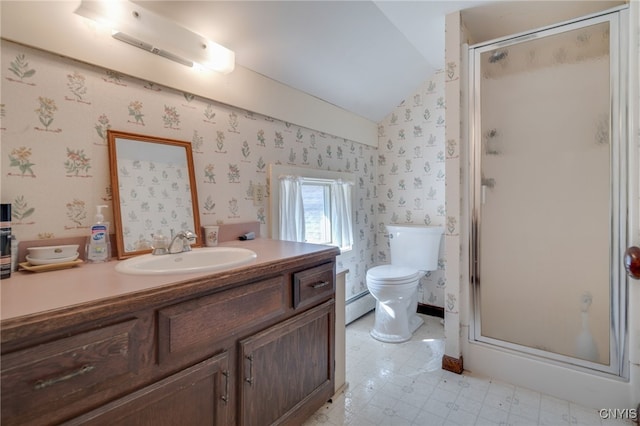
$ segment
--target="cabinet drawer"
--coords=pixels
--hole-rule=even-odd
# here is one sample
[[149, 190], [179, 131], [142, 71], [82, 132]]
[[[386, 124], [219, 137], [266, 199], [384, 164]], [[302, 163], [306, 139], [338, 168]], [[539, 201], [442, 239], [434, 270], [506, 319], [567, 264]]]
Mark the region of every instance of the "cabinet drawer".
[[315, 304], [323, 300], [331, 297], [335, 291], [335, 263], [331, 262], [293, 274], [293, 304], [294, 308], [299, 308]]
[[55, 422], [60, 412], [74, 412], [74, 403], [79, 407], [87, 397], [92, 397], [92, 402], [102, 402], [95, 395], [116, 385], [119, 379], [124, 382], [124, 376], [137, 370], [134, 329], [137, 321], [132, 319], [124, 322], [79, 334], [11, 353], [2, 356], [1, 388], [2, 392], [2, 424], [26, 424], [33, 420], [46, 416], [46, 422]]
[[173, 360], [186, 363], [218, 349], [214, 345], [250, 326], [264, 321], [284, 313], [287, 307], [282, 275], [274, 278], [245, 285], [158, 310], [158, 320], [159, 362], [164, 363]]

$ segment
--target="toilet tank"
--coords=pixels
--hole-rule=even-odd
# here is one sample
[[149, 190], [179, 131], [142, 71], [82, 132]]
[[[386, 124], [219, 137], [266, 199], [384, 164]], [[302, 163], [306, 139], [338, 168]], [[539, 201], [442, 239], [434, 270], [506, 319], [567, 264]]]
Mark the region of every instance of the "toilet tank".
[[441, 226], [432, 226], [404, 224], [406, 225], [387, 225], [389, 236], [392, 265], [405, 266], [424, 271], [432, 271], [437, 269], [440, 243], [444, 228]]

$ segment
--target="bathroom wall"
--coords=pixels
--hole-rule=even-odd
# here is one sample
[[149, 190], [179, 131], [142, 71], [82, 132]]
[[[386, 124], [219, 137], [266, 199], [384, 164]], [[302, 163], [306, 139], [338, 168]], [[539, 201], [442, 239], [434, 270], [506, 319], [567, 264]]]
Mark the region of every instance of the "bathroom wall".
[[0, 1], [0, 25], [2, 38], [78, 60], [100, 67], [153, 82], [185, 92], [194, 94], [242, 109], [342, 137], [377, 148], [377, 124], [369, 120], [260, 74], [237, 63], [233, 73], [198, 72], [157, 55], [145, 54], [138, 49], [111, 37], [111, 28], [97, 24], [74, 13], [79, 4], [79, 0], [34, 1], [5, 1]]
[[446, 205], [447, 225], [445, 233], [446, 284], [445, 289], [445, 357], [458, 361], [460, 367], [466, 367], [462, 361], [461, 341], [463, 337], [461, 325], [466, 322], [464, 291], [469, 275], [465, 276], [463, 265], [467, 259], [468, 247], [460, 236], [466, 231], [466, 218], [462, 216], [464, 194], [460, 190], [468, 164], [461, 147], [466, 139], [465, 128], [462, 114], [465, 110], [462, 93], [465, 81], [461, 74], [463, 59], [462, 44], [465, 37], [460, 22], [460, 13], [456, 12], [446, 16], [445, 27], [445, 98], [447, 105], [445, 120], [447, 124], [445, 132], [447, 146], [446, 169]]
[[108, 70], [3, 40], [1, 55], [1, 92], [1, 201], [13, 205], [13, 231], [19, 240], [58, 238], [85, 235], [94, 218], [96, 204], [107, 204], [106, 220], [111, 220], [111, 191], [106, 133], [109, 129], [189, 141], [193, 149], [201, 223], [260, 221], [262, 236], [268, 236], [268, 197], [261, 203], [254, 203], [253, 192], [258, 185], [267, 188], [267, 170], [270, 163], [352, 172], [356, 175], [355, 248], [338, 259], [340, 268], [348, 268], [346, 298], [366, 290], [365, 271], [376, 259], [374, 252], [376, 203], [375, 199], [378, 157], [376, 148], [257, 114]]
[[[386, 225], [407, 223], [445, 226], [445, 115], [444, 88], [445, 75], [444, 70], [439, 70], [422, 84], [414, 93], [399, 104], [379, 125], [378, 169], [376, 179], [378, 196], [376, 201], [376, 243], [375, 258], [378, 263], [390, 262], [389, 246]], [[444, 308], [445, 264], [443, 254], [444, 244], [441, 244], [440, 258], [437, 271], [431, 271], [420, 281], [418, 302]]]

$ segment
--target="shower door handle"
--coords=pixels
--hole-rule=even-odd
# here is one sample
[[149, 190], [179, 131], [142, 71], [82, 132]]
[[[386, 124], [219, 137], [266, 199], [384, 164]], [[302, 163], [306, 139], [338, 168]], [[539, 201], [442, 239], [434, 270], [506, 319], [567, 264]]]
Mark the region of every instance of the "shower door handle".
[[640, 280], [640, 248], [636, 246], [630, 246], [625, 252], [624, 259], [624, 263], [627, 273], [630, 277], [635, 279]]
[[484, 178], [484, 176], [481, 180], [481, 190], [480, 194], [481, 198], [481, 204], [485, 205], [486, 198], [486, 194], [487, 188], [493, 189], [495, 185], [495, 179], [491, 178]]

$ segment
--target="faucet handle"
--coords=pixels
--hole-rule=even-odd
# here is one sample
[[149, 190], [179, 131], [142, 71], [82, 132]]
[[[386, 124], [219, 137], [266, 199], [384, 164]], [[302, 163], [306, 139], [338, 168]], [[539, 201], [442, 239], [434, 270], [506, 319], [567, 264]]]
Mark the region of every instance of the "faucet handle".
[[161, 233], [151, 236], [153, 237], [152, 242], [152, 247], [151, 245], [153, 255], [162, 255], [167, 253], [168, 251], [169, 242], [168, 238]]
[[152, 238], [153, 243], [152, 244], [154, 248], [160, 248], [164, 247], [165, 248], [169, 245], [169, 241], [168, 237], [164, 235], [160, 232], [158, 232], [158, 233], [154, 235], [152, 233]]
[[183, 231], [184, 238], [183, 241], [183, 251], [191, 251], [191, 243], [197, 238], [196, 234], [189, 230], [185, 230], [187, 231]]

